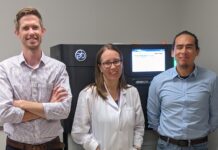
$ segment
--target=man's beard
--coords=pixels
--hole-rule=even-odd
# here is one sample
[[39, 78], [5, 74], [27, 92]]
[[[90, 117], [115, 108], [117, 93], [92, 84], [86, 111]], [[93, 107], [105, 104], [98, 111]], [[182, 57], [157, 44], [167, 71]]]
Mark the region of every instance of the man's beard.
[[185, 69], [187, 69], [191, 66], [187, 64], [182, 64], [184, 65], [180, 65], [180, 68]]

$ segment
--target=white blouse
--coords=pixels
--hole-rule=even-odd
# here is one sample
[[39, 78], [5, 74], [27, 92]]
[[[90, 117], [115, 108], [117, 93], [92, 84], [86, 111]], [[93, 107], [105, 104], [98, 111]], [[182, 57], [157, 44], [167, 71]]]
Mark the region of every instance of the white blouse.
[[113, 99], [110, 94], [107, 96], [107, 100], [103, 100], [100, 96], [96, 96], [96, 87], [86, 88], [81, 91], [78, 98], [77, 106], [74, 118], [74, 121], [71, 134], [75, 142], [79, 144], [82, 144], [85, 150], [95, 150], [99, 144], [100, 150], [132, 150], [134, 146], [141, 147], [143, 142], [144, 128], [144, 117], [141, 105], [140, 97], [136, 88], [130, 85], [130, 88], [121, 90], [120, 97], [118, 105]]

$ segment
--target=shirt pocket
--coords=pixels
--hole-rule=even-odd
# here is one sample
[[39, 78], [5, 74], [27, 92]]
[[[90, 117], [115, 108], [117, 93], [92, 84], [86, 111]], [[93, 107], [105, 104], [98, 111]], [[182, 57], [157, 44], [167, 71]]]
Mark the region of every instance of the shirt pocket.
[[28, 100], [30, 97], [31, 91], [30, 93], [31, 88], [25, 85], [20, 84], [18, 83], [14, 83], [12, 86], [13, 91], [12, 89], [13, 95], [13, 99], [19, 100], [24, 99], [24, 100]]
[[50, 98], [52, 94], [53, 87], [54, 87], [52, 83], [39, 83], [38, 86], [38, 100], [41, 102], [49, 102], [50, 100]]

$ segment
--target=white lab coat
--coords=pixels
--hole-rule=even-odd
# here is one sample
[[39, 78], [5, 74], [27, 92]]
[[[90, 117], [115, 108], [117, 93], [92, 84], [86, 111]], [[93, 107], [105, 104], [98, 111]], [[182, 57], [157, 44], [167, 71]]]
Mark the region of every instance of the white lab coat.
[[101, 150], [134, 150], [133, 145], [140, 147], [143, 142], [144, 128], [144, 117], [141, 105], [140, 97], [136, 88], [132, 86], [130, 88], [121, 90], [119, 103], [119, 107], [110, 95], [107, 96], [107, 100], [105, 102], [100, 96], [96, 96], [96, 90], [92, 88], [86, 88], [81, 91], [79, 95], [71, 134], [75, 142], [79, 144], [82, 144], [85, 150], [95, 150], [99, 144]]

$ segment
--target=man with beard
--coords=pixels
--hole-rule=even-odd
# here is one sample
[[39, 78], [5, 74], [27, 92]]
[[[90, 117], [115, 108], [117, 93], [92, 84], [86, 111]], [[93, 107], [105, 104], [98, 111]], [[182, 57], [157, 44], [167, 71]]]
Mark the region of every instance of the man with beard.
[[197, 37], [192, 33], [188, 31], [183, 31], [175, 36], [172, 48], [172, 54], [175, 58], [177, 63], [176, 67], [170, 69], [154, 77], [149, 88], [149, 93], [147, 105], [147, 111], [149, 127], [158, 132], [159, 136], [157, 147], [157, 150], [208, 150], [208, 134], [215, 130], [218, 124], [218, 113], [217, 109], [218, 103], [218, 82], [217, 75], [213, 72], [198, 66], [195, 63], [195, 59], [199, 54], [200, 50]]
[[15, 33], [21, 41], [22, 51], [20, 55], [12, 57], [1, 62], [0, 67], [0, 120], [4, 125], [4, 130], [7, 135], [6, 150], [27, 150], [31, 149], [44, 150], [62, 150], [63, 146], [59, 138], [63, 131], [60, 120], [68, 117], [70, 110], [72, 97], [69, 82], [69, 78], [64, 64], [45, 55], [40, 47], [43, 36], [45, 32], [45, 28], [43, 26], [41, 15], [36, 8], [22, 8], [17, 14], [15, 20]]

